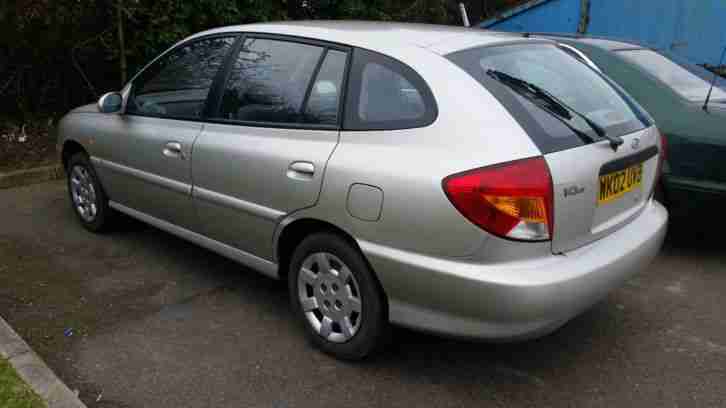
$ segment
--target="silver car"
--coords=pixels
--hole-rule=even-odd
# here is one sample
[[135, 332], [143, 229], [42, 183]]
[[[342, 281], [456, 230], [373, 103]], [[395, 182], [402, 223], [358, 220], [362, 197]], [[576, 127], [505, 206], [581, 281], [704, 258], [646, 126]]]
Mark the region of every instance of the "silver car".
[[315, 346], [340, 358], [361, 359], [386, 342], [390, 323], [446, 335], [502, 341], [535, 337], [551, 332], [598, 301], [648, 264], [658, 252], [666, 231], [668, 212], [651, 197], [660, 171], [660, 135], [651, 118], [613, 82], [545, 39], [524, 38], [453, 27], [352, 22], [299, 22], [232, 26], [199, 33], [176, 44], [145, 67], [121, 91], [104, 95], [98, 103], [73, 110], [59, 124], [59, 144], [73, 208], [83, 226], [94, 232], [104, 230], [118, 212], [126, 214], [233, 259], [271, 277], [288, 281], [292, 310]]

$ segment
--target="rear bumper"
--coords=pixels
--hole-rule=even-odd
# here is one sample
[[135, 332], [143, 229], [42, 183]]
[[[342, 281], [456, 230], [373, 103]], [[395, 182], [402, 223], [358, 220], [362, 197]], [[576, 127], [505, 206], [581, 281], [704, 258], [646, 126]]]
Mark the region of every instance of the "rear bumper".
[[534, 259], [485, 265], [456, 260], [436, 258], [398, 250], [366, 242], [358, 242], [377, 274], [389, 299], [390, 321], [404, 326], [453, 336], [497, 340], [512, 340], [535, 337], [552, 331], [600, 300], [634, 274], [646, 267], [659, 251], [666, 233], [668, 214], [663, 206], [651, 199], [643, 212], [628, 225], [600, 240], [563, 255], [549, 255]]

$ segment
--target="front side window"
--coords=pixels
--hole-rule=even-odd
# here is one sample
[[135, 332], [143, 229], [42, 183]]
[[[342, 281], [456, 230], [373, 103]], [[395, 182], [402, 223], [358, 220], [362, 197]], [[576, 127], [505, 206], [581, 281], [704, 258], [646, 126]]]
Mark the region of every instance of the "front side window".
[[[688, 69], [658, 53], [648, 49], [621, 50], [617, 53], [630, 62], [635, 64], [664, 83], [682, 97], [693, 102], [704, 102], [711, 86], [710, 80], [714, 75], [701, 67], [688, 64]], [[710, 99], [715, 102], [726, 101], [726, 80], [720, 79], [714, 88]]]
[[[247, 38], [233, 63], [232, 70], [223, 92], [221, 104], [218, 114], [219, 119], [246, 122], [283, 123], [303, 123], [302, 109], [306, 93], [321, 57], [324, 51], [323, 47], [293, 42], [259, 38]], [[329, 84], [323, 84], [319, 86], [320, 93], [325, 93], [326, 87], [331, 92]]]
[[523, 125], [539, 148], [546, 153], [574, 147], [608, 136], [617, 137], [640, 130], [649, 125], [646, 114], [639, 110], [633, 101], [596, 71], [554, 45], [545, 43], [533, 44], [521, 44], [470, 49], [451, 54], [448, 58], [465, 70], [495, 95]]
[[387, 130], [412, 128], [428, 126], [437, 118], [437, 108], [432, 93], [423, 79], [411, 68], [396, 60], [370, 51], [358, 49], [355, 51], [353, 67], [351, 71], [351, 85], [347, 103], [345, 128], [351, 130]]
[[201, 118], [210, 89], [217, 73], [224, 63], [226, 57], [236, 39], [234, 36], [203, 39], [184, 44], [163, 56], [143, 72], [134, 80], [131, 95], [127, 105], [127, 113], [171, 118], [192, 119]]

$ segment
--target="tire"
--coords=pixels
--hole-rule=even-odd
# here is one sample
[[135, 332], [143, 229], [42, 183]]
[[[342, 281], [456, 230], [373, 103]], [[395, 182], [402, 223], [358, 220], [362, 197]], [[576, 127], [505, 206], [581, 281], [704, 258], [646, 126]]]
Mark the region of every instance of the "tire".
[[84, 228], [96, 234], [108, 230], [114, 211], [108, 206], [108, 198], [90, 161], [85, 153], [80, 152], [72, 156], [67, 165], [67, 184], [71, 207]]
[[302, 323], [307, 337], [316, 348], [337, 358], [347, 360], [361, 360], [384, 346], [390, 334], [387, 313], [387, 305], [385, 296], [375, 276], [360, 252], [341, 237], [333, 233], [316, 233], [303, 240], [293, 252], [288, 275], [288, 282], [291, 304], [294, 314]]

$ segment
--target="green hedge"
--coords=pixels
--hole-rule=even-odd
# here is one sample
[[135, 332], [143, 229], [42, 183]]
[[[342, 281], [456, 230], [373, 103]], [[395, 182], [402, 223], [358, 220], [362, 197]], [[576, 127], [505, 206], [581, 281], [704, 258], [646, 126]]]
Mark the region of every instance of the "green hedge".
[[[192, 33], [211, 27], [252, 22], [295, 19], [357, 19], [460, 24], [456, 0], [139, 0], [16, 0], [12, 2], [0, 2], [0, 112], [22, 121], [37, 115], [59, 115], [74, 106], [94, 100], [101, 92], [119, 88], [124, 76], [129, 76], [150, 58], [176, 41]], [[517, 0], [466, 0], [473, 22]], [[119, 38], [119, 27], [123, 33], [124, 43], [123, 60]]]

